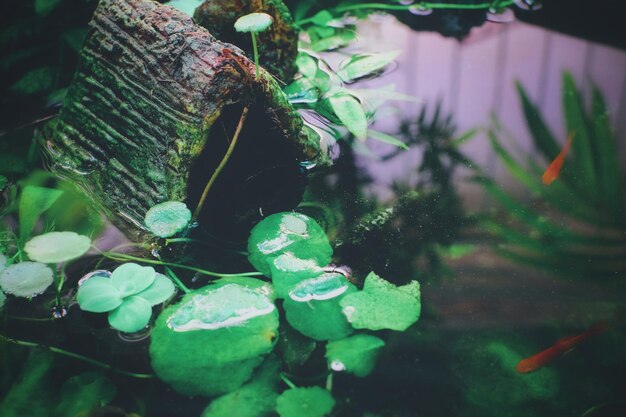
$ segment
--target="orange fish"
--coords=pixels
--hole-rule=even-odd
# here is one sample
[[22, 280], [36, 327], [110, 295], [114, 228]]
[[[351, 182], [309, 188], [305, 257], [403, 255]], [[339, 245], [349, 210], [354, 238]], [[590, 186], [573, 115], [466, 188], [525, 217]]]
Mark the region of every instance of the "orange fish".
[[516, 365], [515, 369], [520, 373], [527, 373], [532, 372], [540, 368], [566, 352], [570, 350], [583, 341], [591, 337], [602, 333], [607, 330], [608, 325], [604, 322], [601, 322], [594, 325], [584, 332], [577, 335], [565, 337], [559, 340], [552, 346], [528, 358], [522, 360]]
[[568, 137], [567, 141], [560, 152], [554, 160], [550, 164], [543, 174], [542, 179], [543, 184], [550, 185], [553, 181], [557, 179], [562, 168], [566, 155], [569, 150], [572, 141], [575, 133], [571, 133]]

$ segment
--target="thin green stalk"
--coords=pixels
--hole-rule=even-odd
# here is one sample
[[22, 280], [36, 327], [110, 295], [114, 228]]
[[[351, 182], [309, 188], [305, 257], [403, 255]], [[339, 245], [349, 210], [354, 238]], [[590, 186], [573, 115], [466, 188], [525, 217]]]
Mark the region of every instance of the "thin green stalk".
[[207, 270], [187, 265], [143, 258], [142, 258], [120, 253], [101, 252], [101, 255], [113, 260], [122, 261], [134, 261], [149, 264], [172, 267], [189, 270], [205, 275], [221, 278], [222, 277], [244, 277], [263, 276], [263, 274], [259, 272], [229, 273], [221, 273]]
[[0, 334], [0, 339], [13, 344], [26, 347], [37, 348], [43, 348], [55, 353], [59, 354], [83, 361], [101, 368], [123, 375], [141, 379], [154, 378], [153, 374], [132, 373], [115, 367], [109, 364], [75, 353], [64, 350], [56, 347], [10, 338]]
[[294, 389], [298, 387], [291, 381], [290, 381], [284, 373], [281, 373], [280, 377], [283, 381], [289, 388]]
[[244, 107], [234, 134], [228, 149], [225, 155], [206, 185], [192, 218], [192, 222], [197, 219], [202, 209], [206, 199], [212, 186], [219, 175], [228, 162], [237, 142], [247, 116], [249, 109], [248, 106]]
[[254, 57], [255, 67], [255, 71], [256, 79], [259, 79], [259, 59], [257, 43], [256, 36], [255, 32], [251, 32], [250, 31], [252, 40]]
[[329, 373], [326, 380], [326, 389], [330, 392], [332, 392], [333, 384], [333, 377], [334, 373], [333, 372], [329, 372]]
[[167, 267], [164, 267], [166, 273], [182, 291], [187, 294], [191, 292], [191, 290], [183, 283], [182, 282], [170, 268], [166, 266]]

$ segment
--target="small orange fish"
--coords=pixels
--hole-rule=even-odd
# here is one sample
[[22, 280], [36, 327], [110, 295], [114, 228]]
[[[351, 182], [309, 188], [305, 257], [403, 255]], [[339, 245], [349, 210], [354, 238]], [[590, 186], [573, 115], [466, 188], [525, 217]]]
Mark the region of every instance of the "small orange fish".
[[547, 364], [556, 358], [570, 350], [583, 341], [591, 337], [602, 333], [607, 330], [608, 326], [605, 322], [599, 322], [580, 334], [572, 336], [568, 336], [558, 340], [554, 345], [528, 358], [522, 360], [516, 365], [515, 369], [520, 373], [528, 373], [536, 370]]
[[560, 152], [554, 160], [553, 160], [545, 171], [542, 177], [542, 181], [544, 185], [550, 185], [553, 181], [557, 179], [562, 168], [566, 155], [569, 150], [572, 141], [575, 133], [571, 133], [568, 137], [567, 141]]

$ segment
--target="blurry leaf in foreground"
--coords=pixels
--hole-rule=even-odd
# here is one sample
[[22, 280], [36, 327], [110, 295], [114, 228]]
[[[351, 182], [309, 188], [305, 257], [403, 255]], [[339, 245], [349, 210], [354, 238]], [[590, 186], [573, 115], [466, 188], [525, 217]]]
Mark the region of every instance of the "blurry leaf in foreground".
[[292, 388], [285, 391], [279, 396], [276, 402], [276, 410], [281, 417], [323, 417], [330, 413], [335, 405], [335, 401], [329, 391], [317, 386], [312, 387]]
[[45, 263], [58, 263], [67, 261], [78, 258], [87, 252], [91, 245], [91, 241], [88, 237], [72, 232], [50, 232], [33, 238], [26, 243], [24, 248], [29, 258], [35, 261]]
[[6, 293], [21, 297], [33, 297], [42, 293], [53, 283], [53, 271], [46, 265], [41, 263], [28, 261], [11, 265], [0, 272], [0, 287]]
[[55, 417], [77, 417], [83, 415], [88, 412], [93, 408], [105, 406], [113, 400], [117, 393], [116, 387], [110, 380], [99, 373], [93, 372], [87, 372], [69, 378], [61, 387], [61, 397], [55, 411]]
[[385, 143], [390, 144], [403, 149], [408, 150], [409, 148], [405, 143], [398, 139], [388, 134], [381, 132], [375, 131], [370, 129], [367, 134], [369, 138], [377, 140]]
[[55, 189], [29, 185], [23, 188], [20, 198], [19, 205], [19, 232], [21, 240], [26, 240], [30, 235], [37, 221], [42, 214], [51, 207], [58, 198], [63, 194], [62, 190]]
[[385, 344], [383, 340], [375, 336], [359, 334], [348, 338], [329, 342], [326, 347], [326, 357], [330, 369], [334, 371], [345, 371], [359, 377], [364, 377], [371, 373], [375, 366], [377, 358]]

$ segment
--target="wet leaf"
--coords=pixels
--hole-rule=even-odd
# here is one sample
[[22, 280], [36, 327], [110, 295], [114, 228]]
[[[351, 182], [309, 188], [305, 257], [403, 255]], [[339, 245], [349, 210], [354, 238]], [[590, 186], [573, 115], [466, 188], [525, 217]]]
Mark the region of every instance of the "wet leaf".
[[379, 330], [384, 329], [403, 331], [418, 320], [421, 308], [420, 299], [420, 287], [418, 281], [412, 281], [406, 285], [398, 287], [378, 276], [373, 271], [366, 277], [363, 290], [358, 292], [346, 295], [340, 302], [344, 314], [355, 329]]
[[77, 300], [81, 309], [85, 311], [97, 313], [109, 312], [120, 306], [122, 302], [122, 297], [118, 289], [113, 286], [110, 278], [99, 276], [93, 276], [82, 283], [78, 289], [77, 296]]
[[270, 27], [273, 21], [273, 17], [265, 13], [252, 13], [239, 17], [236, 21], [234, 25], [236, 32], [252, 32], [256, 33], [261, 32], [265, 30]]
[[148, 288], [156, 279], [156, 273], [153, 267], [146, 267], [130, 262], [121, 265], [114, 270], [110, 279], [113, 286], [119, 290], [121, 296], [124, 297], [136, 294]]
[[326, 347], [326, 358], [330, 369], [334, 371], [345, 371], [359, 377], [364, 377], [370, 374], [374, 368], [378, 357], [385, 344], [383, 340], [377, 337], [369, 335], [360, 334], [340, 340], [329, 342]]
[[182, 231], [187, 227], [192, 216], [191, 212], [184, 203], [176, 201], [168, 201], [156, 205], [149, 209], [144, 219], [146, 225], [150, 232], [159, 237], [165, 238], [173, 236]]
[[292, 388], [283, 392], [278, 398], [276, 402], [276, 410], [281, 417], [323, 417], [330, 413], [335, 405], [335, 401], [330, 393], [326, 390], [320, 387], [315, 386], [313, 387]]
[[363, 55], [353, 57], [337, 71], [337, 74], [343, 81], [348, 82], [368, 75], [381, 70], [394, 60], [399, 55], [400, 51], [393, 51], [388, 53]]
[[294, 81], [283, 90], [287, 97], [290, 103], [294, 104], [303, 103], [314, 103], [318, 100], [320, 93], [312, 81], [304, 77]]
[[365, 139], [367, 135], [367, 117], [359, 101], [351, 95], [343, 93], [339, 93], [331, 96], [327, 99], [333, 111], [346, 128], [359, 139]]
[[67, 261], [78, 258], [87, 252], [91, 246], [91, 241], [87, 236], [79, 235], [73, 232], [50, 232], [33, 238], [26, 243], [24, 249], [30, 259], [44, 263], [58, 263]]
[[113, 400], [117, 393], [116, 387], [110, 380], [99, 373], [93, 372], [87, 372], [69, 378], [61, 387], [61, 397], [54, 413], [58, 417], [77, 417], [91, 410], [92, 408], [105, 406]]
[[53, 271], [46, 265], [41, 263], [28, 261], [11, 265], [0, 272], [0, 287], [6, 293], [21, 297], [33, 297], [42, 293], [53, 283]]
[[144, 290], [135, 295], [142, 298], [154, 305], [162, 303], [171, 297], [175, 290], [175, 287], [171, 280], [164, 275], [157, 272], [154, 282]]
[[23, 188], [21, 195], [18, 208], [19, 212], [19, 225], [20, 239], [25, 240], [29, 237], [39, 217], [54, 204], [63, 193], [62, 190], [48, 188], [30, 185]]
[[132, 296], [130, 297], [124, 298], [122, 304], [114, 310], [109, 313], [108, 318], [109, 324], [114, 328], [121, 331], [129, 333], [140, 331], [146, 327], [150, 319], [152, 312], [151, 306], [149, 302], [141, 297]]
[[275, 294], [277, 298], [283, 298], [287, 297], [289, 292], [299, 283], [303, 280], [317, 276], [323, 273], [322, 268], [315, 259], [300, 259], [295, 256], [290, 251], [274, 258], [269, 262], [270, 274]]

